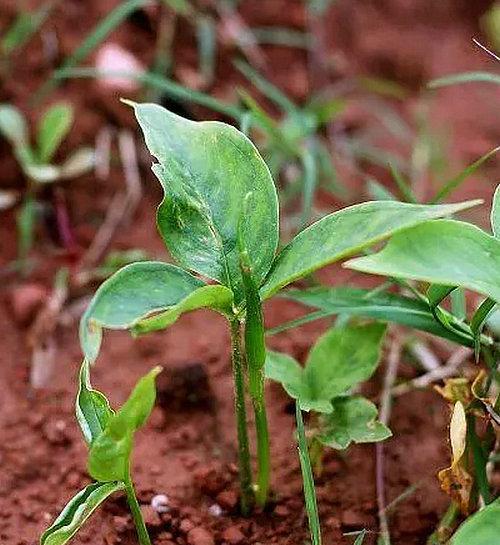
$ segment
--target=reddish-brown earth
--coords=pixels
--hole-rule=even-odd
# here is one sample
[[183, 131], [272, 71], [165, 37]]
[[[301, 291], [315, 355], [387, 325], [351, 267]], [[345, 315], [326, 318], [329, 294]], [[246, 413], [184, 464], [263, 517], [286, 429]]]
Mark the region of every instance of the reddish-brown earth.
[[[278, 386], [270, 385], [267, 392], [272, 440], [273, 500], [266, 511], [244, 520], [237, 512], [237, 474], [228, 333], [222, 319], [206, 312], [199, 312], [183, 318], [167, 332], [133, 340], [125, 333], [106, 334], [101, 356], [93, 372], [94, 384], [107, 393], [115, 407], [124, 401], [138, 377], [158, 363], [166, 367], [157, 406], [146, 428], [137, 434], [133, 471], [141, 504], [155, 545], [263, 544], [300, 545], [308, 538], [290, 402]], [[28, 281], [9, 273], [6, 267], [16, 256], [14, 212], [6, 212], [0, 221], [0, 322], [2, 330], [0, 364], [0, 540], [7, 545], [31, 545], [77, 489], [89, 482], [85, 467], [86, 449], [75, 420], [73, 407], [80, 354], [76, 323], [58, 327], [56, 367], [49, 386], [34, 393], [29, 386], [29, 323], [60, 265], [74, 266], [74, 258], [57, 249], [42, 228], [34, 255], [38, 266]], [[311, 61], [304, 53], [281, 47], [265, 47], [271, 79], [299, 102], [316, 86], [361, 74], [394, 79], [410, 88], [409, 98], [395, 105], [409, 121], [418, 107], [419, 88], [432, 78], [464, 69], [492, 68], [492, 62], [471, 45], [470, 37], [479, 34], [478, 19], [491, 2], [449, 2], [384, 0], [354, 3], [340, 0], [317, 29], [323, 32], [322, 55], [312, 61], [317, 73], [311, 78]], [[395, 400], [390, 424], [395, 436], [386, 443], [386, 496], [391, 502], [411, 485], [419, 484], [416, 492], [398, 505], [388, 520], [394, 545], [421, 545], [448, 504], [434, 476], [447, 462], [447, 406], [435, 392], [411, 392]], [[351, 447], [347, 453], [328, 452], [324, 473], [316, 483], [325, 544], [349, 544], [353, 539], [342, 534], [366, 528], [371, 532], [365, 542], [374, 544], [378, 530], [373, 445]], [[477, 84], [439, 91], [431, 103], [432, 125], [448, 134], [452, 171], [491, 149], [498, 142], [498, 90]], [[55, 96], [71, 100], [77, 108], [75, 128], [63, 146], [62, 153], [81, 143], [91, 143], [102, 124], [134, 127], [132, 117], [113, 94], [88, 81], [73, 81], [59, 88]], [[67, 185], [64, 190], [78, 246], [87, 247], [115, 191], [123, 182], [118, 168], [105, 183], [89, 175]], [[58, 7], [46, 26], [57, 33], [62, 59], [118, 1], [70, 0]], [[153, 257], [168, 259], [155, 229], [154, 210], [160, 192], [148, 172], [146, 157], [143, 170], [145, 196], [136, 214], [112, 243], [114, 248], [143, 248]], [[29, 97], [47, 75], [49, 67], [45, 67], [38, 37], [15, 60], [12, 78], [0, 87], [0, 100], [16, 103], [35, 119], [40, 108], [29, 109]], [[131, 544], [137, 542], [124, 499], [118, 495], [95, 514], [74, 543]], [[302, 1], [268, 0], [257, 3], [242, 1], [241, 13], [250, 26], [277, 25], [303, 29], [306, 22]], [[153, 28], [146, 18], [131, 18], [112, 37], [148, 63], [152, 58]], [[270, 345], [302, 359], [326, 323], [318, 323], [270, 338]], [[220, 53], [216, 82], [210, 92], [219, 97], [231, 97], [242, 80], [226, 60], [235, 52], [227, 45]], [[187, 25], [175, 41], [176, 75], [181, 81], [196, 65], [196, 48]], [[22, 188], [22, 177], [5, 142], [0, 142], [0, 187]], [[475, 176], [459, 196], [490, 197], [495, 182], [493, 161], [483, 176]], [[302, 309], [290, 302], [276, 301], [266, 305], [266, 322], [270, 327], [299, 315]], [[368, 127], [377, 122], [364, 112], [359, 96], [348, 108], [344, 118], [348, 131]], [[168, 494], [171, 511], [159, 517], [149, 503], [154, 494]], [[17, 2], [5, 0], [0, 9], [0, 29], [12, 19]], [[365, 388], [366, 395], [379, 399], [382, 371]], [[380, 143], [388, 148], [408, 151], [399, 141], [382, 139]], [[320, 276], [327, 281], [338, 281], [340, 270], [331, 269]], [[416, 373], [410, 365], [402, 363], [400, 372], [406, 379]], [[362, 182], [349, 172], [349, 184], [360, 189]], [[216, 503], [224, 509], [222, 515], [214, 516], [209, 509]], [[478, 222], [485, 223], [485, 209], [473, 215]], [[197, 116], [214, 115], [195, 107]], [[424, 182], [421, 196], [428, 196], [429, 189]], [[72, 299], [86, 294], [75, 288]]]

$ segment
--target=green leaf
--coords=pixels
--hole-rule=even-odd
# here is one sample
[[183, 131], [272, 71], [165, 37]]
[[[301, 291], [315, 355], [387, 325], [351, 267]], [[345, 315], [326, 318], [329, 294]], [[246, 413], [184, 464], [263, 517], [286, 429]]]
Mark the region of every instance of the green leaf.
[[338, 397], [332, 401], [333, 412], [325, 416], [322, 422], [320, 433], [317, 437], [320, 442], [327, 446], [337, 449], [346, 449], [352, 442], [359, 443], [364, 443], [381, 441], [386, 439], [392, 435], [391, 431], [381, 422], [377, 420], [378, 411], [375, 405], [363, 397], [357, 396]]
[[82, 147], [73, 152], [63, 163], [60, 167], [60, 174], [61, 178], [68, 179], [75, 178], [87, 172], [93, 168], [95, 164], [95, 153], [94, 149], [87, 147]]
[[322, 335], [310, 351], [304, 370], [291, 357], [269, 353], [266, 362], [266, 376], [281, 383], [289, 395], [298, 400], [302, 410], [329, 413], [333, 412], [332, 399], [345, 393], [356, 384], [369, 378], [374, 372], [379, 360], [382, 341], [385, 331], [385, 326], [381, 324], [368, 324], [370, 325], [336, 327], [332, 328]]
[[456, 288], [455, 286], [445, 286], [437, 284], [433, 284], [429, 286], [426, 294], [431, 307], [437, 307], [449, 294], [453, 292]]
[[71, 105], [64, 103], [57, 103], [50, 107], [45, 113], [41, 119], [38, 129], [37, 141], [38, 145], [38, 158], [41, 163], [48, 163], [51, 159], [62, 141], [68, 133], [73, 122], [73, 117], [74, 113]]
[[164, 329], [168, 327], [176, 321], [183, 313], [202, 308], [209, 308], [217, 311], [225, 315], [230, 315], [233, 301], [233, 292], [224, 286], [218, 285], [205, 285], [195, 290], [176, 305], [173, 306], [166, 311], [152, 317], [138, 321], [131, 329], [133, 333], [138, 335]]
[[125, 266], [107, 280], [99, 287], [82, 318], [80, 325], [80, 342], [85, 356], [91, 363], [97, 358], [102, 338], [102, 328], [115, 329], [129, 329], [152, 313], [163, 311], [178, 304], [199, 288], [205, 285], [202, 281], [179, 268], [169, 264], [158, 262], [144, 261]]
[[113, 493], [124, 489], [124, 484], [120, 482], [107, 482], [105, 483], [92, 483], [76, 494], [67, 504], [53, 523], [42, 535], [40, 541], [40, 545], [63, 545], [69, 541], [83, 525], [97, 508], [102, 503]]
[[22, 146], [29, 147], [29, 134], [26, 119], [22, 113], [17, 107], [8, 104], [0, 105], [0, 134], [9, 141], [14, 148]]
[[306, 509], [308, 517], [311, 540], [312, 545], [321, 545], [321, 531], [316, 496], [314, 480], [309, 454], [300, 405], [296, 402], [296, 419], [299, 457], [301, 469]]
[[492, 545], [498, 542], [498, 537], [500, 534], [500, 498], [497, 498], [494, 502], [488, 505], [467, 519], [457, 530], [451, 540], [451, 545]]
[[438, 284], [458, 286], [472, 290], [487, 296], [500, 302], [500, 241], [489, 235], [477, 227], [467, 223], [449, 220], [439, 220], [425, 223], [396, 234], [380, 252], [372, 255], [351, 260], [346, 263], [346, 267], [364, 272], [389, 276], [420, 280]]
[[[323, 310], [324, 314], [318, 317], [323, 317], [333, 314], [343, 314], [376, 319], [380, 321], [397, 323], [415, 329], [428, 332], [466, 346], [473, 346], [472, 335], [464, 335], [459, 332], [455, 333], [443, 327], [434, 317], [427, 304], [420, 300], [391, 293], [374, 293], [370, 290], [344, 287], [316, 287], [303, 290], [288, 290], [283, 293], [283, 297]], [[283, 331], [287, 324], [277, 327]]]
[[496, 189], [493, 197], [492, 206], [490, 217], [491, 225], [493, 234], [496, 238], [500, 238], [500, 185], [498, 185]]
[[474, 314], [470, 322], [470, 326], [474, 339], [474, 345], [476, 361], [479, 359], [481, 345], [480, 344], [480, 336], [486, 322], [496, 306], [497, 306], [495, 301], [489, 298], [482, 301], [482, 302]]
[[252, 193], [252, 213], [243, 218], [242, 227], [255, 280], [259, 286], [270, 268], [278, 242], [278, 205], [276, 192], [269, 170], [250, 140], [233, 127], [219, 122], [193, 122], [178, 116], [155, 104], [133, 104], [137, 119], [143, 131], [148, 149], [158, 161], [152, 168], [164, 188], [164, 198], [158, 210], [158, 227], [171, 254], [182, 266], [219, 281], [234, 291], [238, 303], [241, 298], [241, 277], [237, 244], [238, 225], [244, 199], [248, 192]]
[[38, 211], [36, 202], [31, 196], [27, 196], [21, 205], [16, 218], [18, 241], [18, 250], [19, 258], [22, 260], [26, 258], [33, 245], [34, 237], [34, 228], [36, 221]]
[[156, 376], [161, 372], [161, 367], [156, 367], [140, 379], [125, 404], [113, 415], [109, 419], [104, 430], [93, 442], [90, 448], [88, 463], [89, 474], [98, 481], [103, 482], [119, 480], [127, 481], [129, 473], [129, 460], [135, 431], [145, 423], [153, 408], [156, 396], [155, 385]]
[[79, 389], [76, 402], [76, 416], [86, 442], [90, 445], [101, 435], [114, 412], [111, 408], [108, 400], [104, 394], [92, 388], [90, 381], [89, 368], [88, 360], [84, 360], [81, 365], [79, 380]]
[[267, 299], [286, 285], [330, 263], [345, 258], [402, 230], [427, 220], [452, 214], [480, 203], [480, 201], [472, 201], [449, 205], [429, 206], [387, 201], [376, 201], [354, 205], [324, 217], [297, 235], [277, 256], [261, 290], [262, 299]]

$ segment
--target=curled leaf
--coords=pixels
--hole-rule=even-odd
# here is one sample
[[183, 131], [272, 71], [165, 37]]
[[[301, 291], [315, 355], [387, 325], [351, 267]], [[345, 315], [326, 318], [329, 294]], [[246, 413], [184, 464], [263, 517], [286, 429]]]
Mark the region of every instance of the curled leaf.
[[156, 367], [140, 379], [125, 404], [113, 415], [109, 419], [103, 431], [91, 444], [88, 463], [89, 472], [95, 480], [103, 482], [119, 480], [123, 481], [127, 480], [129, 471], [129, 459], [132, 447], [134, 432], [145, 423], [153, 408], [156, 395], [155, 386], [155, 378], [161, 371], [161, 367]]
[[472, 490], [473, 480], [471, 476], [465, 468], [462, 459], [466, 448], [467, 424], [465, 412], [463, 404], [458, 400], [454, 407], [450, 424], [450, 438], [452, 453], [452, 462], [450, 467], [440, 471], [438, 477], [442, 488], [459, 506], [462, 513], [467, 514], [469, 511], [470, 495]]
[[124, 484], [120, 482], [107, 482], [105, 483], [92, 483], [76, 494], [66, 505], [59, 515], [52, 524], [42, 535], [40, 539], [40, 545], [63, 545], [69, 541], [98, 507], [102, 503], [113, 493], [124, 489]]

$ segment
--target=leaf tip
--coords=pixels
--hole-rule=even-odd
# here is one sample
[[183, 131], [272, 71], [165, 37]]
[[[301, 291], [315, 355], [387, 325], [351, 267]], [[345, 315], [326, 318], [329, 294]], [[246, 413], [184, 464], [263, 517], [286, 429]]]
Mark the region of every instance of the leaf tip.
[[138, 104], [138, 103], [132, 100], [126, 98], [120, 97], [119, 99], [121, 103], [131, 107], [131, 108], [135, 108]]

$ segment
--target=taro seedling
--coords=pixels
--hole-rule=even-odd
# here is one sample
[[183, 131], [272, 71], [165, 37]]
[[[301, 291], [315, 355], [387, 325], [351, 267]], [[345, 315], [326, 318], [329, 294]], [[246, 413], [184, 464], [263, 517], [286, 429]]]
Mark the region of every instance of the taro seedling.
[[51, 162], [61, 143], [67, 135], [73, 123], [73, 108], [67, 103], [56, 103], [46, 111], [40, 120], [36, 132], [36, 142], [33, 146], [30, 141], [27, 120], [19, 109], [9, 104], [0, 105], [0, 133], [12, 146], [14, 154], [26, 177], [28, 184], [26, 193], [18, 215], [18, 233], [19, 259], [24, 260], [33, 243], [34, 230], [38, 206], [37, 202], [39, 194], [43, 188], [56, 182], [78, 177], [92, 168], [94, 163], [94, 152], [91, 148], [83, 147], [76, 150], [61, 164], [56, 165]]
[[267, 356], [265, 368], [266, 377], [280, 383], [291, 397], [295, 399], [300, 410], [310, 411], [313, 416], [309, 437], [311, 461], [317, 472], [321, 473], [321, 460], [324, 446], [339, 449], [346, 449], [352, 442], [361, 443], [381, 441], [389, 437], [391, 432], [384, 424], [377, 420], [377, 409], [373, 403], [361, 396], [351, 394], [352, 390], [361, 382], [371, 377], [378, 364], [386, 326], [379, 323], [364, 325], [350, 325], [333, 327], [323, 334], [312, 348], [303, 367], [293, 358], [285, 354], [269, 351]]
[[155, 379], [161, 370], [158, 366], [140, 379], [128, 399], [118, 411], [114, 412], [104, 394], [92, 388], [89, 378], [89, 364], [84, 361], [80, 371], [80, 384], [76, 406], [76, 416], [89, 449], [88, 462], [88, 472], [95, 481], [80, 491], [71, 499], [48, 529], [41, 536], [40, 545], [63, 545], [73, 537], [97, 508], [112, 494], [124, 490], [141, 545], [151, 545], [150, 541], [135, 493], [130, 472], [130, 459], [135, 431], [145, 423], [153, 408], [156, 394], [155, 387]]
[[[347, 208], [326, 216], [301, 232], [279, 252], [278, 198], [269, 169], [249, 139], [234, 127], [218, 122], [193, 122], [180, 117], [157, 105], [129, 103], [133, 108], [149, 150], [156, 159], [152, 169], [163, 187], [164, 197], [157, 211], [157, 227], [176, 264], [148, 261], [125, 266], [102, 284], [94, 296], [81, 321], [80, 340], [86, 361], [92, 363], [98, 357], [104, 329], [123, 329], [138, 335], [168, 328], [185, 312], [205, 307], [214, 310], [227, 318], [231, 336], [242, 512], [249, 513], [254, 502], [263, 507], [268, 497], [271, 461], [264, 392], [264, 366], [266, 357], [262, 310], [262, 303], [287, 285], [330, 263], [343, 259], [403, 229], [429, 219], [446, 216], [472, 206], [475, 202], [430, 206], [391, 202], [369, 202]], [[248, 394], [254, 410], [257, 442], [257, 478], [253, 484], [245, 400]]]

